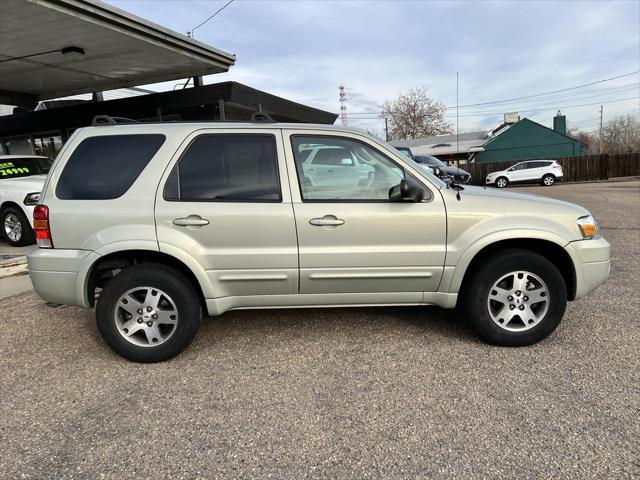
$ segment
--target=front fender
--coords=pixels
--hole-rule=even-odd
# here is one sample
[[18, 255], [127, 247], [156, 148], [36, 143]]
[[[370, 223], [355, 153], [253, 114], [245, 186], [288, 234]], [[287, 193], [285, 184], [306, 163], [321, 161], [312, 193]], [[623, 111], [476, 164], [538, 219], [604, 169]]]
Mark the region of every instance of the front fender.
[[497, 242], [508, 240], [541, 240], [551, 242], [561, 247], [565, 247], [569, 242], [566, 238], [552, 231], [531, 228], [527, 229], [520, 228], [516, 230], [512, 229], [505, 229], [486, 234], [482, 236], [467, 246], [461, 251], [448, 252], [445, 268], [445, 274], [438, 291], [450, 293], [458, 293], [462, 283], [465, 274], [474, 257], [483, 249]]

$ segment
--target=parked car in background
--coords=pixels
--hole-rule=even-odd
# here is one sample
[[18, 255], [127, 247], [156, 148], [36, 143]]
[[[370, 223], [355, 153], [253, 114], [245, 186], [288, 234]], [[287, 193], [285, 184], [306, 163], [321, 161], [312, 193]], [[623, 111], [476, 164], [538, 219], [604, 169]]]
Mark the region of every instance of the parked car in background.
[[511, 183], [539, 183], [545, 186], [551, 186], [559, 179], [563, 177], [562, 167], [557, 161], [551, 160], [534, 160], [521, 162], [505, 170], [489, 173], [486, 178], [486, 182], [487, 186], [492, 184], [499, 188], [505, 188]]
[[408, 147], [393, 147], [397, 150], [402, 154], [411, 159], [414, 160], [414, 156], [410, 148]]
[[[561, 321], [567, 301], [582, 298], [607, 280], [611, 250], [590, 213], [582, 207], [548, 198], [469, 186], [456, 190], [385, 143], [363, 132], [328, 125], [212, 122], [97, 126], [76, 130], [55, 162], [34, 214], [38, 247], [28, 255], [30, 277], [37, 293], [47, 302], [96, 308], [98, 331], [108, 346], [127, 359], [143, 362], [163, 361], [178, 354], [191, 343], [199, 329], [204, 311], [213, 317], [232, 309], [373, 305], [436, 305], [446, 308], [459, 307], [481, 338], [496, 345], [527, 346], [547, 337]], [[317, 158], [329, 158], [350, 181], [310, 169]], [[355, 164], [369, 167], [366, 178]]]
[[325, 186], [338, 185], [347, 186], [351, 184], [356, 186], [366, 181], [369, 176], [373, 174], [373, 168], [369, 165], [362, 162], [346, 148], [338, 145], [329, 146], [312, 144], [303, 146], [300, 153], [305, 157], [301, 165], [304, 178], [316, 186]]
[[437, 168], [439, 169], [441, 177], [452, 177], [456, 183], [468, 183], [471, 178], [471, 173], [457, 167], [449, 166], [436, 157], [428, 155], [419, 155], [414, 157], [414, 161], [425, 167], [426, 167], [433, 171]]
[[47, 174], [53, 161], [47, 157], [37, 156], [9, 155], [0, 155], [0, 220], [1, 232], [8, 243], [14, 246], [26, 245], [36, 243], [32, 226], [33, 209], [39, 198]]

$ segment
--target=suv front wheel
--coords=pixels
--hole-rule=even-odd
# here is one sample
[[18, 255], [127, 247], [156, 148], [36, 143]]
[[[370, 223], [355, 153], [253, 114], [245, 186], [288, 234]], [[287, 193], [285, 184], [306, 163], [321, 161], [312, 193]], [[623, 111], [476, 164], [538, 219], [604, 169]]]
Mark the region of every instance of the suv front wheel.
[[463, 311], [480, 337], [489, 343], [504, 346], [524, 346], [533, 344], [545, 338], [555, 330], [561, 320], [565, 310], [567, 301], [567, 290], [563, 277], [555, 266], [543, 256], [528, 250], [512, 249], [501, 253], [491, 258], [477, 271], [463, 293]]
[[107, 282], [100, 295], [96, 309], [97, 326], [101, 336], [110, 348], [120, 355], [132, 361], [148, 363], [164, 361], [178, 355], [192, 342], [200, 326], [202, 315], [201, 303], [188, 279], [176, 269], [162, 265], [138, 265], [127, 268]]
[[495, 184], [497, 188], [505, 188], [508, 186], [509, 180], [505, 177], [498, 177], [500, 178], [496, 179]]

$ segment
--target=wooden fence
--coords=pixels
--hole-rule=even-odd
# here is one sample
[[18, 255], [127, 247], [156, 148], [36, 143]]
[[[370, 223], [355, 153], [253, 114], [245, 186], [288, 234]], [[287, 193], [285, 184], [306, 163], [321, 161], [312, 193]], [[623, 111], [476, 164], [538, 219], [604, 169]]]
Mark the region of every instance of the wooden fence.
[[[587, 155], [572, 157], [559, 157], [555, 158], [549, 157], [544, 158], [556, 160], [563, 166], [563, 181], [582, 181], [605, 180], [616, 177], [640, 176], [640, 153], [630, 153], [628, 154], [617, 154]], [[519, 162], [517, 161], [501, 161], [503, 162], [479, 163], [473, 163], [460, 166], [472, 175], [471, 184], [483, 186], [487, 173], [503, 170]]]

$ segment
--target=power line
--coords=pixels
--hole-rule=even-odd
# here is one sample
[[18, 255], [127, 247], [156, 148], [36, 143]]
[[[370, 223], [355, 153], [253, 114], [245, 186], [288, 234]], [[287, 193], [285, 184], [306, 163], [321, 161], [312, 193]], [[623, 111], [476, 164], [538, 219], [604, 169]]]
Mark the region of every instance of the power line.
[[633, 75], [640, 73], [640, 70], [625, 74], [580, 85], [557, 90], [546, 92], [530, 95], [519, 97], [515, 97], [507, 99], [464, 105], [460, 106], [460, 108], [477, 106], [484, 105], [488, 105], [507, 102], [509, 101], [525, 99], [537, 97], [582, 88], [593, 85], [606, 82]]
[[[553, 107], [540, 109], [534, 108], [523, 108], [519, 109], [523, 112], [529, 112], [546, 111], [558, 109], [579, 107], [612, 103], [630, 100], [639, 99], [640, 97], [636, 96], [637, 97], [630, 97], [612, 100], [608, 100], [591, 103], [587, 103], [570, 105], [564, 105], [553, 103], [534, 105], [531, 107], [536, 107], [546, 105], [554, 105]], [[493, 115], [501, 114], [505, 112], [501, 109], [500, 111], [482, 112], [478, 112], [462, 114], [460, 115], [464, 116]], [[450, 115], [451, 117], [454, 115]]]
[[[632, 90], [640, 90], [640, 83], [634, 83], [611, 88], [596, 90], [590, 90], [582, 92], [576, 92], [564, 95], [552, 96], [531, 100], [529, 101], [537, 103], [531, 103], [527, 105], [516, 105], [510, 108], [517, 110], [521, 109], [524, 110], [540, 106], [549, 105], [556, 105], [556, 102], [549, 102], [551, 99], [560, 102], [564, 99], [571, 100], [578, 100], [605, 97], [618, 93], [626, 92]], [[380, 112], [376, 111], [365, 111], [361, 112], [353, 112], [349, 115], [380, 115]], [[481, 113], [483, 112], [468, 112], [464, 114]], [[540, 102], [548, 102], [546, 103], [538, 103]]]
[[[596, 90], [588, 90], [580, 92], [567, 93], [559, 95], [552, 95], [528, 100], [527, 103], [536, 102], [531, 105], [539, 104], [539, 102], [547, 102], [551, 100], [559, 101], [572, 99], [575, 100], [591, 98], [603, 97], [618, 93], [634, 90], [639, 91], [640, 89], [640, 82], [611, 88]], [[513, 105], [519, 101], [509, 101], [507, 102], [497, 102], [490, 106], [497, 106], [502, 105], [505, 109], [507, 105]], [[524, 108], [517, 105], [516, 106], [507, 108]], [[479, 108], [481, 107], [470, 107], [472, 109]], [[540, 105], [545, 105], [544, 103]]]
[[[533, 112], [555, 110], [559, 108], [562, 109], [579, 107], [597, 105], [612, 103], [630, 100], [639, 99], [640, 97], [630, 97], [626, 98], [582, 104], [570, 105], [560, 105], [553, 103], [554, 107], [541, 109], [531, 109], [525, 108], [521, 109], [523, 113], [526, 112]], [[360, 119], [378, 119], [382, 118], [380, 112], [365, 113], [354, 113], [350, 114], [350, 117]], [[470, 117], [479, 116], [498, 115], [504, 113], [504, 111], [486, 111], [484, 112], [477, 112], [460, 114], [461, 117]], [[443, 116], [450, 118], [455, 117], [457, 114], [446, 114]]]
[[235, 0], [229, 0], [229, 1], [201, 23], [195, 27], [189, 32], [187, 32], [189, 36], [194, 37], [193, 32], [197, 29], [204, 25], [212, 19], [232, 3]]

